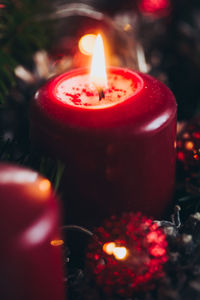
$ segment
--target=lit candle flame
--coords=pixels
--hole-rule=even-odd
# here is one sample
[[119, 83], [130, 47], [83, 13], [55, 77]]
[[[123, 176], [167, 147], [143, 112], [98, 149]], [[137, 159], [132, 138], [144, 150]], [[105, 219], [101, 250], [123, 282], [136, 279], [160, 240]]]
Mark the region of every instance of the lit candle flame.
[[98, 89], [104, 89], [107, 85], [107, 77], [106, 72], [105, 59], [103, 42], [102, 38], [100, 34], [98, 34], [96, 40], [93, 53], [91, 68], [90, 77], [90, 82], [94, 84]]

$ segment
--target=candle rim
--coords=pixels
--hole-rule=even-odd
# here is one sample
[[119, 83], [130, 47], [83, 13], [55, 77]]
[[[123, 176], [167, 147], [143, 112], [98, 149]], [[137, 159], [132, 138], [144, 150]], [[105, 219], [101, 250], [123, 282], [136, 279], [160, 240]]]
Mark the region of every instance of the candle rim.
[[[55, 85], [62, 76], [66, 76], [66, 73], [60, 75], [51, 79], [37, 91], [33, 100], [31, 103], [31, 114], [34, 118], [35, 112], [37, 116], [37, 111], [41, 116], [43, 125], [54, 130], [59, 125], [59, 131], [65, 130], [66, 126], [73, 128], [102, 128], [100, 129], [118, 127], [125, 126], [130, 123], [135, 123], [134, 127], [132, 127], [132, 131], [137, 132], [143, 132], [145, 127], [145, 131], [149, 131], [154, 132], [158, 123], [153, 126], [149, 126], [155, 118], [159, 118], [159, 126], [165, 126], [173, 118], [177, 111], [177, 106], [175, 98], [171, 90], [159, 80], [149, 75], [140, 72], [136, 72], [129, 69], [117, 68], [112, 68], [118, 70], [119, 74], [121, 72], [128, 74], [134, 73], [137, 77], [141, 77], [144, 84], [139, 92], [133, 97], [132, 96], [124, 101], [120, 102], [116, 105], [101, 109], [82, 109], [82, 107], [76, 107], [57, 100], [50, 90], [54, 89]], [[86, 68], [78, 69], [78, 68], [68, 72], [68, 76], [87, 69]], [[159, 117], [167, 113], [167, 120], [160, 119]], [[149, 109], [153, 112], [149, 115]], [[143, 116], [141, 119], [141, 110]]]
[[[136, 87], [134, 93], [129, 96], [123, 100], [106, 106], [107, 105], [101, 106], [84, 106], [72, 105], [66, 102], [61, 101], [56, 94], [57, 88], [62, 82], [74, 76], [85, 75], [89, 75], [89, 68], [77, 68], [70, 71], [64, 73], [54, 78], [50, 84], [49, 88], [52, 96], [52, 100], [55, 102], [60, 103], [69, 108], [71, 107], [72, 108], [78, 111], [82, 110], [87, 111], [106, 110], [110, 108], [112, 108], [125, 102], [126, 102], [134, 96], [134, 97], [138, 95], [142, 90], [144, 87], [144, 81], [140, 75], [138, 73], [127, 68], [113, 67], [107, 67], [106, 70], [110, 73], [125, 75], [128, 79], [134, 80], [134, 78], [136, 79], [135, 84], [136, 82]], [[129, 76], [129, 79], [128, 75], [132, 75], [132, 77]], [[51, 84], [55, 86], [52, 87]]]

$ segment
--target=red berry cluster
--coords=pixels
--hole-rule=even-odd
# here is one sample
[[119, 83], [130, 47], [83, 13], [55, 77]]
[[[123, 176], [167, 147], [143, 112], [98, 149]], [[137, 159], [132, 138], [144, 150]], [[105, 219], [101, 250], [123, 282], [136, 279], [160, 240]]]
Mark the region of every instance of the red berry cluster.
[[95, 240], [90, 243], [87, 254], [88, 264], [95, 277], [97, 284], [101, 286], [107, 294], [126, 296], [131, 296], [136, 290], [149, 288], [152, 283], [153, 279], [157, 279], [163, 275], [163, 265], [167, 260], [167, 244], [165, 235], [162, 229], [150, 219], [140, 214], [127, 213], [129, 214], [123, 214], [122, 218], [114, 217], [104, 222], [103, 226], [99, 227], [95, 230], [96, 237], [100, 243], [99, 245]]

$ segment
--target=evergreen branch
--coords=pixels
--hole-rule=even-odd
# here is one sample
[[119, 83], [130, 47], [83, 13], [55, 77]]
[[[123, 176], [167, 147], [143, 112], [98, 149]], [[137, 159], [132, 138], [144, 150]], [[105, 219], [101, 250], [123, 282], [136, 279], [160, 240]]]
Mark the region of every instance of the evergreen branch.
[[1, 46], [0, 51], [0, 63], [1, 67], [0, 72], [0, 104], [5, 103], [9, 91], [16, 83], [16, 79], [14, 74], [14, 70], [17, 65], [21, 65], [30, 66], [33, 54], [37, 50], [46, 48], [48, 43], [49, 31], [46, 20], [44, 25], [36, 21], [36, 17], [42, 13], [48, 12], [48, 8], [47, 1], [33, 0], [10, 0], [1, 2], [0, 9], [0, 42]]

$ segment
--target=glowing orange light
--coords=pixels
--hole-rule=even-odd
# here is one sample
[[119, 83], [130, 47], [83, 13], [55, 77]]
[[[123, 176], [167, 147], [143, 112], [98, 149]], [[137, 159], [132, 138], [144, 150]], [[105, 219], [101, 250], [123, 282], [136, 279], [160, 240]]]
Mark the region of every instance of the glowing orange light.
[[132, 28], [132, 27], [128, 22], [126, 25], [125, 23], [124, 29], [123, 27], [124, 31], [126, 31], [127, 32], [131, 30]]
[[113, 253], [113, 251], [116, 245], [114, 242], [109, 242], [111, 243], [105, 243], [103, 246], [103, 251], [109, 255], [112, 255]]
[[53, 240], [49, 243], [53, 246], [62, 246], [64, 243], [64, 241], [60, 239], [56, 240]]
[[45, 192], [46, 192], [50, 189], [51, 185], [50, 181], [48, 179], [44, 179], [39, 183], [39, 187], [40, 191]]
[[122, 260], [126, 258], [127, 254], [127, 249], [124, 247], [115, 247], [113, 251], [113, 253], [114, 257], [118, 260]]
[[193, 156], [195, 160], [199, 160], [199, 156], [196, 154]]
[[87, 34], [83, 36], [82, 36], [80, 40], [79, 41], [79, 48], [80, 52], [84, 54], [85, 55], [92, 55], [93, 53], [94, 48], [97, 36], [94, 34]]
[[177, 142], [175, 140], [174, 145], [175, 150], [177, 146]]
[[[51, 184], [49, 180], [47, 179], [41, 178], [39, 175], [36, 179], [35, 177], [35, 181], [28, 184], [24, 187], [24, 192], [28, 195], [32, 195], [32, 196], [30, 199], [31, 200], [44, 202], [42, 201], [48, 201], [50, 195], [52, 191], [51, 188]], [[29, 200], [29, 196], [28, 198]]]
[[185, 143], [185, 148], [188, 150], [192, 150], [194, 147], [194, 143], [190, 141], [189, 141]]
[[103, 42], [102, 38], [100, 34], [98, 34], [96, 40], [95, 44], [94, 49], [92, 60], [90, 76], [90, 81], [98, 88], [105, 88], [107, 85], [107, 77], [106, 72], [105, 59]]

